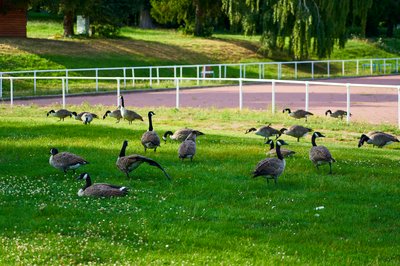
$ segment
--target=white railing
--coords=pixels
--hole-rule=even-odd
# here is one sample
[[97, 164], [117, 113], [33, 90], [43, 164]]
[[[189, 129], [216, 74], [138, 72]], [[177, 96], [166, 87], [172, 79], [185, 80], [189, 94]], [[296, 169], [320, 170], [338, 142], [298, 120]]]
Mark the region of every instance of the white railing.
[[[239, 109], [242, 110], [243, 106], [243, 82], [258, 83], [271, 83], [271, 103], [272, 113], [275, 113], [275, 103], [276, 85], [277, 83], [286, 84], [300, 84], [304, 86], [305, 90], [305, 110], [309, 109], [309, 85], [331, 86], [346, 87], [346, 107], [347, 115], [346, 119], [347, 123], [350, 123], [351, 93], [351, 87], [387, 88], [396, 90], [398, 97], [398, 126], [400, 129], [400, 86], [388, 85], [366, 84], [342, 83], [326, 82], [306, 81], [286, 80], [264, 79], [234, 78], [161, 78], [159, 79], [174, 81], [176, 92], [176, 108], [179, 109], [180, 105], [180, 83], [183, 81], [217, 81], [228, 81], [237, 84], [239, 88], [238, 93]], [[65, 77], [0, 77], [0, 81], [8, 80], [10, 85], [10, 105], [13, 106], [14, 96], [14, 81], [18, 80], [41, 79], [60, 80], [62, 85], [61, 90], [63, 109], [66, 105], [66, 94], [67, 96], [66, 81], [67, 81]], [[72, 80], [110, 80], [116, 82], [117, 105], [120, 104], [119, 99], [121, 88], [121, 82], [125, 78], [121, 77], [68, 77]]]
[[[155, 80], [159, 85], [162, 78], [196, 78], [198, 86], [200, 79], [209, 76], [221, 78], [242, 78], [263, 79], [267, 78], [272, 79], [302, 79], [329, 78], [335, 76], [360, 76], [380, 74], [399, 73], [399, 58], [377, 58], [373, 59], [336, 60], [308, 61], [272, 62], [240, 63], [236, 64], [211, 64], [156, 66], [126, 67], [96, 68], [58, 69], [46, 70], [6, 71], [0, 72], [0, 77], [5, 76], [20, 76], [24, 75], [33, 76], [33, 89], [36, 94], [37, 87], [37, 81], [42, 74], [56, 74], [56, 76], [65, 78], [67, 90], [68, 90], [68, 81], [74, 76], [90, 72], [96, 80], [96, 91], [99, 91], [99, 81], [101, 77], [107, 77], [106, 74], [111, 72], [112, 76], [121, 76], [124, 88], [127, 88], [127, 80], [132, 80], [132, 86], [135, 87], [135, 78], [148, 79], [150, 88]], [[0, 100], [2, 97], [3, 85], [0, 78]]]

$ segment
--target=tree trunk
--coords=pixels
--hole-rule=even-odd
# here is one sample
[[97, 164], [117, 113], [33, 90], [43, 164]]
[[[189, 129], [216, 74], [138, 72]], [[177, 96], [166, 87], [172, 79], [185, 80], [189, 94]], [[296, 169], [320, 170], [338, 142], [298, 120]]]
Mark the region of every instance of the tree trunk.
[[64, 15], [63, 23], [64, 33], [64, 37], [72, 37], [74, 34], [74, 20], [73, 12], [71, 11], [67, 11]]
[[201, 7], [200, 2], [199, 0], [193, 0], [193, 4], [195, 7], [195, 26], [194, 35], [197, 36], [203, 36], [204, 34], [204, 13]]
[[140, 28], [145, 29], [150, 29], [154, 28], [154, 25], [151, 19], [150, 12], [150, 10], [146, 8], [144, 8], [140, 11], [139, 26]]

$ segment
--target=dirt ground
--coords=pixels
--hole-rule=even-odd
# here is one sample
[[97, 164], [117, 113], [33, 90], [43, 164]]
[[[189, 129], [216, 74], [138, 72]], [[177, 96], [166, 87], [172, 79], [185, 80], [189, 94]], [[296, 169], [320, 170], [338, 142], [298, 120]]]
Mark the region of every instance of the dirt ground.
[[[377, 124], [381, 123], [398, 124], [398, 89], [362, 87], [351, 87], [351, 121], [363, 121]], [[181, 89], [179, 97], [180, 107], [206, 107], [229, 108], [239, 108], [239, 86], [205, 88], [193, 89]], [[346, 110], [346, 87], [311, 85], [309, 89], [309, 111], [317, 115], [323, 115], [327, 109], [335, 110], [340, 109]], [[133, 92], [124, 93], [125, 105], [138, 107], [157, 106], [176, 107], [176, 90], [171, 90], [157, 91]], [[305, 85], [277, 84], [275, 97], [276, 105], [276, 112], [285, 107], [293, 109], [305, 109]], [[271, 84], [262, 84], [258, 85], [243, 85], [243, 108], [264, 110], [271, 108]], [[326, 82], [345, 83], [400, 85], [400, 74], [390, 76], [384, 76], [322, 80]], [[116, 105], [117, 101], [116, 93], [106, 95], [66, 96], [66, 104], [79, 104], [86, 102], [91, 104]], [[50, 106], [62, 103], [60, 96], [55, 98], [20, 100], [14, 100], [15, 105], [33, 103], [42, 106]]]

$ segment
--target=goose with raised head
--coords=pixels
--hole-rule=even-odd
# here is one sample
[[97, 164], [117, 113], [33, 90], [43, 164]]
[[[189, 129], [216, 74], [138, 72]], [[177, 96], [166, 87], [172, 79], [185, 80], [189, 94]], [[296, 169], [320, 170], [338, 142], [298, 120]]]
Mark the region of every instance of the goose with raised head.
[[302, 109], [299, 109], [293, 112], [292, 112], [290, 108], [287, 108], [283, 109], [282, 113], [288, 112], [289, 116], [294, 117], [292, 118], [298, 119], [305, 118], [305, 121], [307, 121], [307, 117], [313, 115], [313, 113], [306, 111]]
[[147, 150], [148, 149], [154, 149], [154, 153], [158, 147], [160, 146], [160, 138], [157, 133], [153, 129], [153, 127], [152, 116], [156, 114], [152, 111], [149, 111], [148, 113], [149, 125], [148, 131], [147, 131], [142, 135], [141, 142], [144, 147], [145, 153]]
[[124, 186], [120, 186], [104, 183], [98, 183], [92, 184], [92, 182], [89, 174], [87, 173], [83, 173], [76, 179], [79, 180], [85, 180], [86, 182], [85, 186], [78, 191], [78, 196], [82, 196], [103, 197], [119, 197], [126, 196], [128, 193], [128, 188]]
[[75, 174], [75, 170], [81, 166], [90, 163], [81, 157], [75, 154], [67, 152], [60, 152], [55, 148], [51, 148], [50, 151], [51, 157], [50, 155], [49, 161], [50, 165], [57, 169], [61, 170], [65, 172], [66, 174], [67, 170], [72, 170]]
[[159, 168], [170, 181], [170, 177], [165, 170], [160, 164], [153, 160], [149, 158], [140, 155], [134, 154], [130, 155], [126, 155], [126, 147], [128, 146], [128, 142], [129, 141], [125, 140], [120, 151], [120, 153], [117, 159], [116, 165], [120, 171], [121, 170], [129, 179], [129, 173], [139, 167], [142, 163], [146, 163], [152, 166]]
[[[345, 117], [347, 116], [347, 111], [341, 110], [337, 110], [334, 112], [330, 111], [332, 110], [327, 110], [325, 113], [326, 117], [329, 113], [330, 117], [336, 118], [340, 118], [341, 120]], [[350, 116], [352, 115], [350, 112]]]
[[281, 152], [281, 146], [285, 145], [289, 145], [283, 140], [277, 140], [276, 143], [276, 152], [277, 158], [267, 158], [260, 161], [253, 172], [253, 178], [260, 176], [262, 176], [266, 178], [268, 183], [270, 179], [274, 179], [275, 184], [277, 184], [278, 178], [283, 172], [285, 168], [286, 164], [283, 154]]
[[[273, 140], [269, 140], [264, 143], [270, 145], [270, 149], [266, 152], [266, 155], [269, 157], [277, 157], [276, 149], [275, 148], [274, 142]], [[288, 157], [292, 156], [297, 152], [288, 149], [282, 148], [280, 148], [280, 150], [284, 158]]]
[[182, 161], [186, 158], [190, 158], [191, 162], [196, 153], [196, 137], [199, 135], [201, 135], [199, 131], [195, 130], [193, 130], [188, 136], [180, 145], [178, 149], [178, 153], [179, 157]]
[[121, 103], [120, 108], [121, 116], [131, 124], [133, 120], [139, 120], [143, 121], [143, 118], [139, 114], [134, 111], [126, 109], [125, 106], [124, 102], [124, 98], [121, 94], [120, 96]]
[[326, 147], [321, 145], [317, 146], [316, 142], [316, 138], [325, 137], [324, 135], [323, 135], [319, 132], [314, 132], [312, 136], [312, 141], [311, 139], [312, 146], [309, 153], [309, 158], [313, 163], [316, 167], [318, 169], [319, 169], [319, 165], [325, 164], [329, 164], [330, 169], [329, 174], [332, 174], [332, 163], [337, 161], [332, 157], [332, 156], [330, 152]]
[[370, 132], [368, 135], [362, 134], [359, 141], [358, 146], [359, 147], [360, 147], [366, 142], [367, 144], [371, 144], [380, 148], [395, 142], [399, 142], [399, 140], [394, 136], [390, 134], [376, 131], [377, 132]]
[[265, 126], [263, 126], [257, 129], [255, 128], [251, 128], [247, 130], [246, 130], [245, 134], [255, 131], [255, 134], [260, 136], [264, 137], [264, 140], [269, 140], [270, 137], [280, 135], [280, 131], [276, 129], [271, 127], [271, 124]]
[[71, 111], [64, 109], [60, 109], [58, 110], [51, 110], [48, 112], [47, 113], [47, 117], [50, 116], [57, 117], [60, 119], [57, 121], [64, 121], [64, 118], [69, 117], [67, 116], [72, 117], [72, 113]]
[[[168, 135], [171, 140], [175, 140], [181, 142], [182, 142], [188, 137], [190, 133], [194, 131], [193, 129], [187, 128], [183, 128], [174, 132], [170, 131], [166, 131], [163, 136], [162, 139], [163, 137], [164, 142], [166, 142], [168, 137]], [[205, 134], [201, 132], [196, 130], [197, 132], [197, 136], [203, 135]]]
[[290, 129], [282, 128], [280, 131], [280, 135], [283, 134], [297, 138], [298, 143], [299, 141], [299, 139], [306, 136], [308, 133], [314, 131], [310, 128], [308, 128], [298, 125], [294, 125], [289, 128]]
[[117, 119], [117, 122], [115, 123], [119, 123], [121, 118], [122, 118], [121, 112], [120, 109], [118, 109], [113, 111], [107, 110], [103, 116], [103, 121], [107, 116]]

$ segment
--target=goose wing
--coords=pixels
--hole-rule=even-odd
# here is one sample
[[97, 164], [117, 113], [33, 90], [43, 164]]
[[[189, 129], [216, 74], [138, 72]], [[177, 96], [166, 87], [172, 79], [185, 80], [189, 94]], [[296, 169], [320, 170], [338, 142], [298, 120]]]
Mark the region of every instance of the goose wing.
[[192, 140], [184, 140], [186, 141], [182, 142], [178, 149], [179, 158], [186, 158], [192, 156], [194, 156], [196, 152], [196, 143]]
[[102, 197], [124, 196], [128, 194], [128, 189], [124, 187], [109, 184], [101, 183], [97, 183], [99, 184], [94, 184], [84, 190], [84, 194], [89, 196]]
[[62, 152], [53, 156], [53, 162], [60, 165], [65, 166], [71, 166], [79, 164], [83, 165], [88, 163], [86, 160], [79, 156], [72, 153], [66, 152]]
[[253, 177], [262, 176], [279, 176], [283, 171], [285, 167], [285, 165], [284, 161], [277, 158], [267, 158], [260, 161], [253, 172]]
[[324, 146], [315, 146], [311, 148], [309, 155], [309, 159], [315, 163], [320, 162], [331, 162], [335, 161], [332, 156], [329, 150]]
[[155, 131], [146, 131], [142, 136], [141, 140], [142, 144], [147, 146], [148, 144], [151, 148], [152, 147], [160, 146], [160, 139], [158, 135]]

